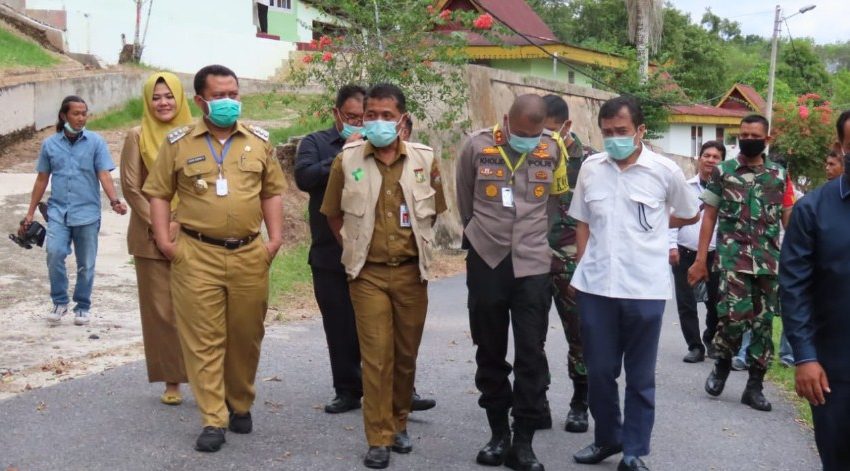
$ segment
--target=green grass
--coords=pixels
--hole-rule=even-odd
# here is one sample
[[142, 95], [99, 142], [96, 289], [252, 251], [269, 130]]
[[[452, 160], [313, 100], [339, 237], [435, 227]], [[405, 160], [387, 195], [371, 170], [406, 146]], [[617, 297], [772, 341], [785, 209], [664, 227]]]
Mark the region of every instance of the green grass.
[[28, 41], [17, 36], [4, 29], [0, 28], [0, 68], [21, 67], [30, 67], [45, 68], [57, 64], [59, 60], [45, 51], [42, 47], [35, 43]]
[[794, 405], [798, 413], [798, 417], [811, 428], [813, 426], [810, 406], [806, 400], [796, 395], [795, 388], [795, 368], [782, 366], [778, 357], [780, 339], [782, 328], [781, 318], [775, 316], [773, 324], [774, 358], [772, 365], [767, 374], [767, 378], [777, 386]]
[[[297, 117], [299, 112], [305, 108], [310, 97], [285, 93], [265, 93], [259, 94], [246, 95], [242, 97], [243, 108], [242, 119], [261, 121]], [[118, 129], [138, 125], [142, 119], [143, 105], [141, 98], [135, 98], [130, 100], [121, 107], [95, 117], [86, 124], [88, 128], [94, 130], [105, 130]], [[195, 104], [193, 100], [189, 100], [190, 110], [193, 117], [201, 117], [201, 111]]]
[[312, 291], [312, 277], [310, 268], [307, 262], [309, 249], [309, 242], [304, 242], [295, 246], [280, 251], [272, 263], [270, 270], [270, 305], [275, 306], [280, 305], [287, 296], [306, 290]]
[[331, 127], [332, 121], [319, 119], [311, 116], [297, 121], [293, 125], [282, 128], [275, 128], [269, 129], [270, 135], [270, 143], [274, 146], [286, 141], [291, 137], [296, 136], [303, 136], [319, 130]]

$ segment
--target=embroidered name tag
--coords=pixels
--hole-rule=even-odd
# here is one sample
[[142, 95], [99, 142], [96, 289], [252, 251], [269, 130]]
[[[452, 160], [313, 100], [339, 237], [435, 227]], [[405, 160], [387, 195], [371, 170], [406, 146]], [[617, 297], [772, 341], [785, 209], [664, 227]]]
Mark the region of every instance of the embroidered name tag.
[[201, 155], [202, 156], [193, 157], [187, 160], [187, 164], [194, 164], [205, 160], [206, 158], [205, 156]]

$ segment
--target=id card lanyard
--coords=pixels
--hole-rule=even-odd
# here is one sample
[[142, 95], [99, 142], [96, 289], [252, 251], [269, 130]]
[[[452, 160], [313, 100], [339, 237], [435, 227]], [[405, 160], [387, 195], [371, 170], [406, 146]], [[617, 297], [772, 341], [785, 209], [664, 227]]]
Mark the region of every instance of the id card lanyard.
[[224, 177], [223, 172], [223, 163], [232, 143], [233, 136], [229, 137], [225, 142], [221, 154], [217, 153], [210, 137], [209, 134], [206, 134], [206, 140], [211, 153], [218, 166], [218, 178], [216, 182], [216, 196], [226, 196], [228, 193], [228, 188], [227, 181]]
[[[508, 168], [510, 175], [509, 184], [513, 187], [514, 180], [514, 176], [517, 169], [526, 161], [527, 153], [521, 154], [515, 166], [512, 163], [501, 145], [497, 145], [497, 150], [498, 149], [505, 164]], [[494, 129], [494, 134], [498, 129], [498, 124]]]

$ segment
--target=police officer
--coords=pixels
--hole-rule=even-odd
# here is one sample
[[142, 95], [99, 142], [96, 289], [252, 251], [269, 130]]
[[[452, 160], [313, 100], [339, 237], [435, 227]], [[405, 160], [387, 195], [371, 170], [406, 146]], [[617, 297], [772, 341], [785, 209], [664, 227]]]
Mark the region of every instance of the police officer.
[[576, 220], [567, 215], [573, 195], [571, 189], [575, 184], [585, 152], [582, 144], [577, 135], [570, 131], [571, 123], [568, 105], [562, 97], [555, 95], [547, 95], [543, 97], [546, 104], [546, 118], [543, 126], [551, 132], [562, 156], [567, 156], [568, 179], [559, 181], [568, 183], [567, 187], [558, 189], [559, 203], [549, 234], [549, 243], [553, 252], [551, 270], [554, 303], [563, 327], [569, 348], [567, 362], [569, 376], [573, 383], [573, 395], [564, 428], [569, 432], [580, 433], [588, 431], [588, 395], [587, 372], [583, 359], [579, 312], [575, 301], [570, 294], [569, 286], [577, 265], [576, 254]]
[[740, 152], [736, 159], [726, 160], [716, 167], [701, 197], [705, 204], [695, 262], [687, 272], [690, 285], [709, 278], [707, 267], [708, 248], [717, 226], [716, 249], [719, 260], [720, 278], [717, 332], [713, 341], [718, 356], [714, 368], [706, 380], [705, 391], [715, 397], [722, 393], [731, 367], [731, 359], [741, 346], [742, 336], [749, 328], [752, 332], [752, 341], [748, 350], [752, 363], [741, 402], [757, 410], [770, 412], [772, 405], [763, 395], [763, 380], [773, 354], [772, 317], [779, 313], [778, 288], [779, 239], [780, 225], [788, 221], [793, 203], [793, 190], [786, 182], [785, 168], [767, 160], [764, 151], [770, 139], [768, 121], [760, 115], [751, 115], [742, 119], [739, 140]]
[[433, 224], [436, 216], [446, 209], [437, 161], [431, 148], [420, 144], [401, 141], [398, 135], [406, 112], [405, 96], [399, 88], [390, 84], [376, 84], [366, 93], [363, 133], [367, 140], [348, 143], [332, 165], [327, 187], [321, 210], [342, 246], [342, 262], [349, 277], [349, 289], [354, 309], [362, 361], [364, 427], [369, 447], [364, 460], [364, 466], [378, 469], [388, 467], [390, 450], [400, 453], [410, 453], [412, 446], [407, 430], [407, 417], [410, 410], [417, 354], [427, 310], [427, 284], [434, 240]]
[[[556, 169], [562, 161], [557, 144], [544, 129], [546, 106], [541, 96], [527, 94], [517, 97], [500, 124], [474, 132], [463, 146], [458, 160], [457, 173], [458, 208], [464, 224], [465, 245], [469, 250], [466, 262], [470, 327], [473, 342], [477, 345], [475, 383], [481, 394], [478, 404], [485, 409], [492, 434], [491, 439], [477, 455], [477, 463], [495, 466], [504, 464], [513, 469], [543, 470], [531, 447], [536, 424], [545, 417], [545, 392], [548, 385], [548, 367], [544, 347], [552, 296], [550, 273], [551, 251], [547, 241], [547, 207], [557, 205], [557, 198], [550, 199]], [[515, 351], [514, 388], [508, 378], [512, 369], [506, 360], [509, 326], [513, 328]], [[515, 431], [512, 443], [507, 414], [511, 410], [515, 420]]]
[[[171, 289], [176, 321], [189, 380], [205, 426], [196, 443], [196, 451], [217, 452], [225, 441], [224, 427], [236, 433], [252, 432], [251, 409], [255, 396], [254, 382], [264, 330], [263, 322], [267, 308], [269, 266], [282, 241], [281, 194], [285, 187], [282, 171], [272, 154], [266, 130], [237, 122], [241, 112], [238, 79], [233, 71], [221, 65], [211, 65], [200, 69], [194, 78], [195, 102], [205, 115], [196, 124], [179, 128], [168, 134], [143, 189], [151, 201], [151, 221], [157, 246], [172, 263]], [[169, 237], [170, 202], [176, 194], [179, 198], [176, 214], [182, 230], [175, 244]], [[265, 244], [259, 234], [264, 221], [270, 239]]]

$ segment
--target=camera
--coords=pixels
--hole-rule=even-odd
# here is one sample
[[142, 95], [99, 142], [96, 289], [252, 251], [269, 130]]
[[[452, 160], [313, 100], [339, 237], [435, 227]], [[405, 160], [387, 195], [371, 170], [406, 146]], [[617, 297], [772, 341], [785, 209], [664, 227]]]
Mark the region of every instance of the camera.
[[23, 248], [27, 249], [31, 249], [34, 244], [42, 248], [46, 234], [46, 228], [37, 221], [33, 221], [22, 235], [13, 234], [9, 234], [9, 238]]

